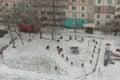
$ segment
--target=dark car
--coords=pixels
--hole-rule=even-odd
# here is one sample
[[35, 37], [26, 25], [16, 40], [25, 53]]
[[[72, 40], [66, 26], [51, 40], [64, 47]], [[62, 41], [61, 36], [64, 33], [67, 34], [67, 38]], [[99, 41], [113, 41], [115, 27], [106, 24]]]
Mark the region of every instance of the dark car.
[[0, 37], [4, 37], [4, 35], [8, 33], [8, 32], [9, 31], [0, 29]]
[[0, 29], [0, 33], [5, 34], [9, 33], [7, 32], [9, 31], [5, 30]]
[[0, 33], [0, 38], [5, 36], [4, 35], [4, 34]]

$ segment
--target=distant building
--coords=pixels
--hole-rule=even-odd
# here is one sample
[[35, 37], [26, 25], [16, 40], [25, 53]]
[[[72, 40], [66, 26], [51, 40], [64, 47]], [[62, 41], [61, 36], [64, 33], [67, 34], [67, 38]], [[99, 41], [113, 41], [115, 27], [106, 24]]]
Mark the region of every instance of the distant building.
[[68, 9], [66, 11], [66, 17], [69, 18], [81, 18], [88, 19], [88, 22], [92, 22], [96, 24], [96, 27], [106, 26], [110, 26], [110, 21], [114, 19], [115, 11], [115, 0], [67, 0], [68, 5]]
[[[94, 0], [67, 0], [68, 5], [67, 6], [68, 8], [66, 10], [66, 18], [69, 20], [67, 21], [73, 20], [72, 23], [73, 21], [73, 24], [69, 27], [76, 27], [74, 26], [78, 27], [83, 28], [83, 24], [87, 22], [85, 21], [89, 22], [93, 22], [94, 20], [94, 7], [93, 3], [94, 5]], [[67, 24], [69, 22], [65, 23]], [[75, 23], [74, 25], [74, 21]]]
[[[54, 26], [61, 26], [61, 24], [63, 20], [65, 17], [65, 11], [64, 13], [65, 5], [65, 1], [63, 0], [55, 0], [55, 2], [52, 1], [54, 0], [21, 0], [23, 1], [18, 1], [20, 2], [19, 5], [20, 7], [24, 7], [25, 8], [21, 8], [21, 12], [23, 10], [27, 10], [31, 12], [32, 14], [38, 18], [42, 18], [41, 19], [40, 21], [42, 22], [42, 26], [53, 26], [53, 23], [56, 25]], [[24, 13], [25, 16], [28, 16], [28, 14]], [[55, 20], [55, 23], [53, 22]]]
[[120, 0], [116, 0], [115, 13], [115, 22], [114, 26], [119, 28], [120, 31]]
[[[65, 9], [64, 11], [65, 7], [66, 9], [65, 2], [64, 0], [48, 0], [50, 1], [46, 0], [42, 0], [40, 1], [41, 13], [41, 17], [43, 17], [42, 19], [44, 20], [41, 21], [43, 22], [43, 26], [54, 26], [52, 25], [57, 26], [61, 26], [62, 22], [66, 16], [65, 15]], [[47, 19], [43, 19], [44, 18], [45, 18]], [[54, 21], [55, 19], [55, 23]], [[53, 2], [54, 1], [56, 2]]]
[[[97, 28], [102, 27], [111, 26], [111, 21], [115, 19], [116, 20], [117, 18], [117, 22], [120, 14], [120, 0], [56, 0], [53, 2], [54, 0], [0, 0], [0, 21], [1, 21], [7, 17], [11, 17], [11, 12], [15, 13], [12, 15], [18, 15], [14, 17], [25, 18], [23, 19], [25, 20], [19, 19], [19, 21], [21, 20], [24, 22], [29, 23], [35, 23], [38, 18], [40, 19], [41, 18], [42, 25], [45, 26], [53, 26], [53, 24], [56, 26], [61, 26], [61, 25], [64, 20], [64, 25], [67, 26], [78, 27], [76, 26], [83, 27], [84, 22], [85, 23], [93, 23], [95, 24]], [[33, 18], [34, 16], [34, 20]], [[55, 23], [54, 21], [55, 19]], [[32, 19], [32, 22], [31, 21]]]
[[115, 10], [115, 0], [95, 0], [95, 5], [94, 3], [95, 7], [95, 15], [94, 13], [95, 19], [95, 23], [97, 27], [104, 26], [102, 27], [110, 26], [111, 20], [115, 19], [114, 18]]
[[5, 18], [9, 18], [10, 20], [11, 15], [12, 17], [12, 12], [13, 14], [16, 10], [14, 9], [17, 7], [16, 0], [0, 0], [0, 18], [1, 22], [2, 22], [6, 23], [12, 21], [7, 19]]

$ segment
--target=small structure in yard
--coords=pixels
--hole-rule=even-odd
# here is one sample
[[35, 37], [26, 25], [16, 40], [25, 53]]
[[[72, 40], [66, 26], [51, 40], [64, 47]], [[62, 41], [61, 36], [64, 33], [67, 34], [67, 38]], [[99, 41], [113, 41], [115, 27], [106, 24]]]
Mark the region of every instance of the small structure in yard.
[[120, 48], [116, 48], [116, 52], [120, 55]]
[[117, 48], [116, 51], [119, 52], [120, 52], [120, 48]]
[[71, 49], [71, 53], [74, 54], [79, 54], [79, 48], [76, 46], [72, 46]]
[[110, 57], [114, 54], [110, 51], [110, 46], [111, 44], [110, 43], [106, 43], [105, 53], [104, 58], [104, 66], [108, 66], [107, 65], [109, 61], [112, 65], [113, 64], [115, 63], [111, 60], [112, 58]]
[[95, 24], [91, 23], [86, 23], [88, 24], [84, 24], [84, 28], [86, 33], [88, 33], [93, 34], [94, 32]]

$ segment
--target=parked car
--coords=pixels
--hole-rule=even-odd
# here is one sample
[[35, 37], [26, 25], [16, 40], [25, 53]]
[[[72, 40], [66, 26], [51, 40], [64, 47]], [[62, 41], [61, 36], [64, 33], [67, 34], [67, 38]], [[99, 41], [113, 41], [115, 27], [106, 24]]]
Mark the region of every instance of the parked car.
[[0, 38], [4, 37], [4, 34], [0, 33]]
[[8, 32], [9, 31], [0, 29], [0, 37], [4, 37], [4, 35], [8, 33]]
[[5, 34], [9, 33], [8, 32], [7, 30], [1, 30], [0, 28], [0, 33]]

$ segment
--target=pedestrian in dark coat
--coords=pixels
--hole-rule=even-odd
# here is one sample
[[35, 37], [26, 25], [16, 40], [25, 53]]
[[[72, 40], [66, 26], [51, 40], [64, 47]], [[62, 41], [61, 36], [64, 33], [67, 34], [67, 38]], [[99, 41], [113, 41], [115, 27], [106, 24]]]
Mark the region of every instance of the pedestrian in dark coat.
[[82, 63], [82, 69], [84, 67], [84, 63]]
[[68, 61], [68, 57], [66, 57], [66, 61]]
[[49, 50], [49, 45], [48, 46], [47, 44], [46, 49]]
[[64, 54], [62, 54], [62, 58], [64, 58]]
[[69, 36], [69, 40], [72, 40], [72, 38], [73, 37]]
[[71, 66], [73, 66], [73, 62], [71, 60]]
[[57, 66], [55, 66], [55, 72], [57, 70]]

